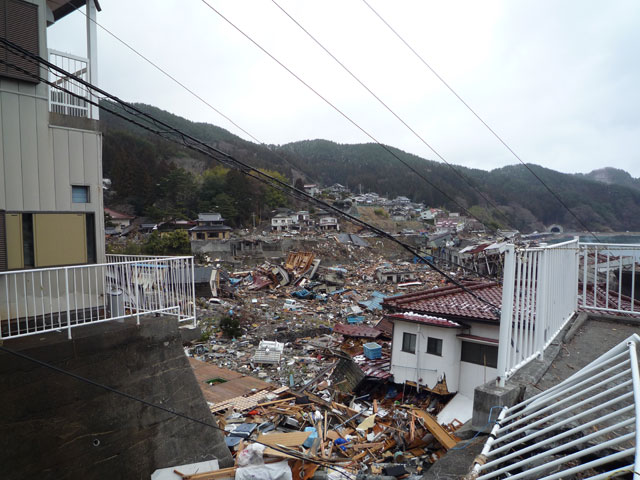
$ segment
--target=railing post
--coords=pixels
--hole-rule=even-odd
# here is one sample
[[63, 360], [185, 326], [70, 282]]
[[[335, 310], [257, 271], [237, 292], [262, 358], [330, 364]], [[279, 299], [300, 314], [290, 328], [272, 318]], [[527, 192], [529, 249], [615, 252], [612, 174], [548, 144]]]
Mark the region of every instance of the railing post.
[[70, 307], [70, 295], [69, 288], [68, 273], [68, 269], [66, 266], [64, 269], [65, 286], [66, 306], [66, 310], [68, 330], [68, 339], [72, 338], [71, 330]]
[[549, 285], [550, 280], [549, 275], [549, 251], [546, 246], [541, 252], [540, 272], [537, 279], [538, 301], [536, 312], [534, 328], [534, 351], [538, 352], [538, 360], [544, 359], [545, 332], [548, 322], [548, 307]]
[[502, 299], [500, 325], [498, 356], [498, 378], [499, 386], [504, 387], [508, 368], [508, 362], [511, 345], [512, 322], [514, 298], [515, 276], [515, 264], [516, 262], [514, 245], [508, 245], [505, 251]]
[[194, 257], [189, 257], [188, 263], [191, 269], [191, 289], [192, 293], [193, 311], [193, 326], [196, 327], [197, 325], [196, 299], [195, 290], [195, 272]]
[[134, 285], [135, 289], [136, 307], [136, 321], [137, 325], [140, 325], [140, 307], [139, 296], [138, 277], [137, 264], [134, 263]]

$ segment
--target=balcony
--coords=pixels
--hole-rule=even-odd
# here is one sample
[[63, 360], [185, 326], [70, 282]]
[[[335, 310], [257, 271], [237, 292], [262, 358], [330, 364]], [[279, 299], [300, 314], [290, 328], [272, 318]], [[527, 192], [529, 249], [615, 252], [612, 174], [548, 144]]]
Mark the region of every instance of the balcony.
[[155, 257], [107, 255], [107, 263], [53, 268], [0, 272], [0, 336], [2, 340], [56, 331], [66, 330], [70, 339], [73, 328], [94, 323], [119, 320], [151, 314], [175, 315], [179, 322], [192, 322], [196, 321], [193, 257]]

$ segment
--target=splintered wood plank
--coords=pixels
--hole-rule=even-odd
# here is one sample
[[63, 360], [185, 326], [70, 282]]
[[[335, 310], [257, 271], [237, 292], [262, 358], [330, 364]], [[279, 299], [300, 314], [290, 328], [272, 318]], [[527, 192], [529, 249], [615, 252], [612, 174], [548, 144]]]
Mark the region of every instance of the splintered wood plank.
[[436, 419], [427, 413], [419, 409], [415, 409], [411, 412], [424, 421], [426, 427], [429, 431], [443, 447], [447, 450], [454, 447], [458, 442], [447, 430], [438, 423]]
[[281, 445], [290, 447], [301, 446], [307, 439], [312, 432], [296, 432], [282, 433], [276, 432], [274, 433], [260, 434], [257, 439], [258, 442], [268, 445], [275, 446]]

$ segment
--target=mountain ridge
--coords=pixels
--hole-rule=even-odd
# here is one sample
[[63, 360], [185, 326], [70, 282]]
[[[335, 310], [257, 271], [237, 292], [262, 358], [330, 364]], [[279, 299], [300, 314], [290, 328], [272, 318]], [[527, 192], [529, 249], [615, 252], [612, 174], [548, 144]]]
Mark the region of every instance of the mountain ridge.
[[[559, 223], [570, 229], [582, 229], [581, 224], [520, 164], [485, 170], [455, 165], [456, 173], [448, 165], [411, 154], [391, 146], [386, 147], [438, 187], [428, 185], [376, 143], [342, 144], [326, 139], [305, 140], [279, 145], [261, 145], [245, 140], [223, 128], [204, 122], [194, 122], [149, 105], [135, 104], [138, 108], [255, 167], [279, 171], [292, 183], [299, 177], [328, 186], [337, 182], [348, 186], [354, 191], [372, 191], [393, 197], [403, 195], [429, 206], [444, 207], [452, 211], [469, 210], [484, 221], [495, 226], [517, 228], [523, 231], [540, 230], [549, 225]], [[591, 230], [640, 230], [640, 181], [623, 170], [607, 167], [585, 174], [566, 174], [533, 164], [527, 164]], [[167, 169], [181, 168], [190, 172], [197, 181], [198, 175], [216, 164], [212, 159], [159, 138], [106, 112], [101, 121], [101, 128], [105, 136], [105, 150], [110, 152], [105, 160], [105, 174], [107, 178], [114, 159], [113, 143], [126, 134], [131, 142], [146, 142], [153, 151], [146, 156], [154, 158], [149, 166]], [[510, 225], [477, 193], [476, 187], [510, 219]], [[459, 174], [464, 175], [473, 188], [459, 178]]]

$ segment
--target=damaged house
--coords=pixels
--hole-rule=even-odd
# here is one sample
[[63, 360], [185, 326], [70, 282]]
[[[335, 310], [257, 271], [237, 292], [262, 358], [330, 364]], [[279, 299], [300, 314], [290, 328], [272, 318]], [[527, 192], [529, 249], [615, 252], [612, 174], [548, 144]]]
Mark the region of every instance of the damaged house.
[[197, 225], [189, 230], [191, 240], [216, 240], [229, 239], [232, 228], [224, 224], [224, 219], [220, 213], [214, 212], [212, 213], [200, 213], [196, 221]]
[[[457, 286], [448, 286], [385, 299], [382, 306], [387, 312], [387, 319], [393, 322], [393, 338], [391, 360], [391, 372], [396, 383], [405, 383], [419, 387], [432, 388], [445, 377], [449, 392], [459, 392], [472, 400], [475, 387], [496, 378], [500, 314], [488, 304], [470, 294]], [[466, 282], [465, 287], [478, 296], [495, 305], [501, 305], [502, 287], [496, 282]]]

